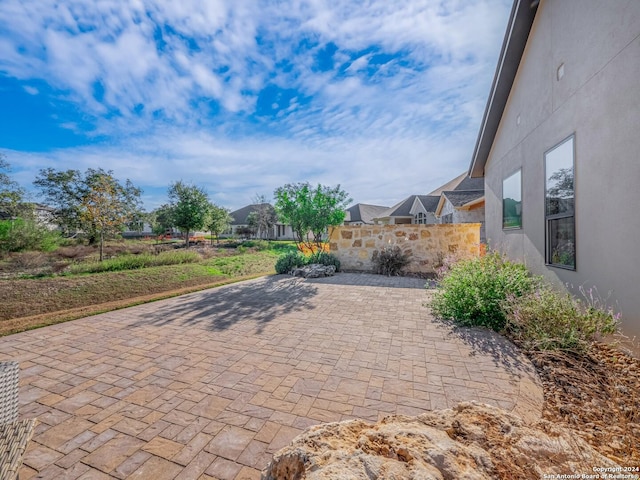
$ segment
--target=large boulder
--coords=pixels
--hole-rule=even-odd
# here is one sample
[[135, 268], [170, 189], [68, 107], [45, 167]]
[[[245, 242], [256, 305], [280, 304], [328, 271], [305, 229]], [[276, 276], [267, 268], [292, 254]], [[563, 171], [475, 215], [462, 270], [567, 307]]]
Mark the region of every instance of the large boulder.
[[494, 407], [473, 402], [465, 402], [452, 409], [429, 412], [416, 417], [390, 416], [375, 424], [354, 420], [313, 426], [295, 439], [290, 445], [277, 452], [262, 475], [262, 480], [335, 479], [363, 480], [382, 479], [516, 479], [559, 478], [561, 474], [585, 474], [584, 478], [598, 478], [594, 468], [614, 468], [619, 465], [601, 455], [572, 431], [543, 420], [528, 426], [519, 417]]

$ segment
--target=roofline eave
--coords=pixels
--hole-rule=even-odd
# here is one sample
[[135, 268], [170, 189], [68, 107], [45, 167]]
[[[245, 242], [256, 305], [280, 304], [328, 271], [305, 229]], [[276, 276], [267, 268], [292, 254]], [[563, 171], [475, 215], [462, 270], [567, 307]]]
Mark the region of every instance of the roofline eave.
[[514, 0], [499, 59], [481, 124], [468, 173], [469, 177], [475, 178], [484, 176], [484, 169], [517, 72], [538, 7], [538, 0]]

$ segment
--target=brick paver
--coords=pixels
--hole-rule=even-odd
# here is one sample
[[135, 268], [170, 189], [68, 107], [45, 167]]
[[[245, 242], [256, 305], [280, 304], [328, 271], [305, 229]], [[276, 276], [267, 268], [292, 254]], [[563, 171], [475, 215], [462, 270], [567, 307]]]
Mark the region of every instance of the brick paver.
[[16, 359], [21, 365], [20, 412], [23, 417], [37, 417], [40, 422], [27, 453], [21, 478], [192, 478], [256, 479], [273, 454], [309, 426], [322, 422], [359, 418], [375, 421], [389, 414], [418, 414], [427, 410], [451, 407], [462, 400], [475, 400], [496, 405], [535, 420], [540, 414], [543, 396], [532, 366], [502, 337], [480, 330], [457, 330], [432, 320], [424, 304], [428, 296], [420, 279], [342, 273], [329, 279], [302, 280], [283, 276], [267, 277], [0, 338], [0, 360]]

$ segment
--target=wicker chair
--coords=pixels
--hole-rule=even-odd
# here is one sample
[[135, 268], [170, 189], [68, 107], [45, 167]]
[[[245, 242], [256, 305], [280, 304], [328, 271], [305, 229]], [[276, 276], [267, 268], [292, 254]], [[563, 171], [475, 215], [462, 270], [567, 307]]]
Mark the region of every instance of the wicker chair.
[[36, 419], [18, 420], [18, 401], [19, 367], [17, 362], [9, 362], [0, 362], [0, 479], [13, 480], [18, 478], [18, 472], [21, 466], [26, 448], [35, 428]]

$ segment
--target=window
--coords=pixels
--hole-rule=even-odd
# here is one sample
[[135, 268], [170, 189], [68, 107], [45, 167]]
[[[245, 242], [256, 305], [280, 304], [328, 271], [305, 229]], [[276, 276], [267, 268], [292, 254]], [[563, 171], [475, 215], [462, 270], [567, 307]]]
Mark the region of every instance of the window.
[[416, 224], [426, 224], [426, 214], [422, 212], [418, 212], [414, 217], [414, 220]]
[[502, 192], [503, 204], [503, 229], [522, 229], [522, 181], [521, 170], [519, 170], [504, 180], [503, 181], [503, 188]]
[[444, 224], [452, 224], [453, 222], [453, 213], [449, 213], [449, 214], [442, 215], [441, 220], [442, 218], [441, 223]]
[[551, 265], [575, 269], [575, 211], [574, 176], [574, 136], [571, 136], [545, 154], [545, 209], [547, 245], [546, 249], [547, 263]]

